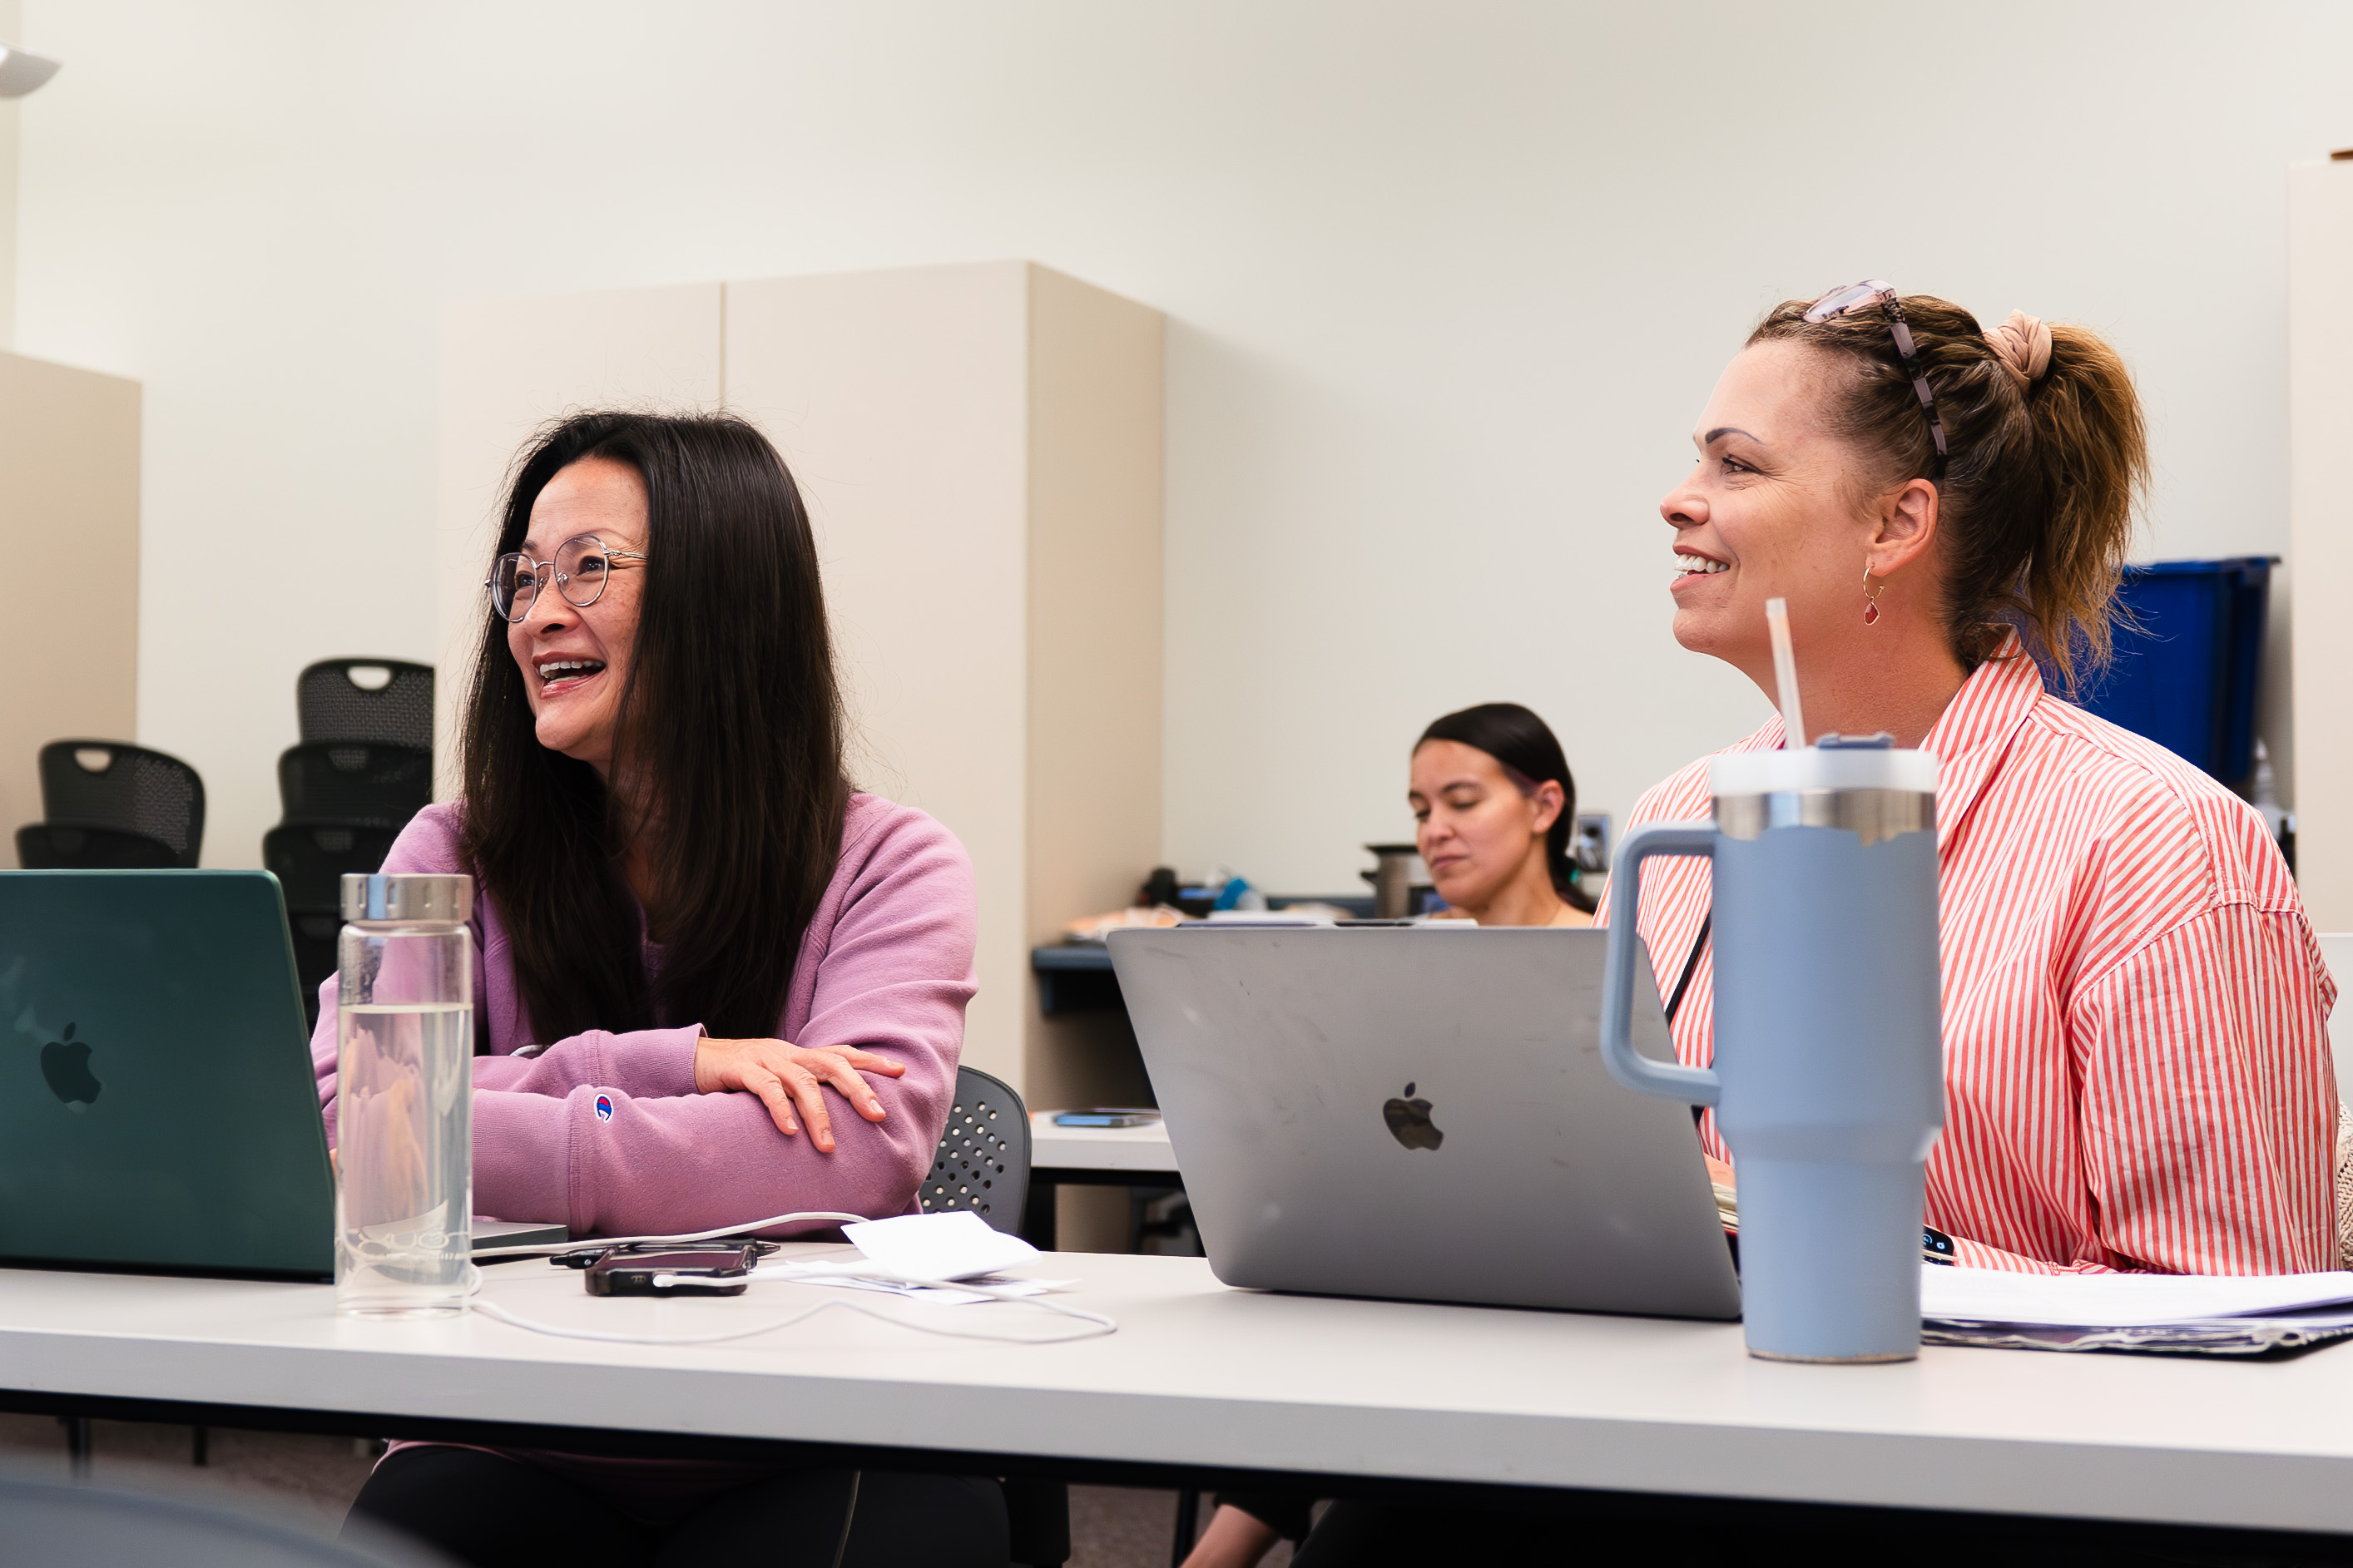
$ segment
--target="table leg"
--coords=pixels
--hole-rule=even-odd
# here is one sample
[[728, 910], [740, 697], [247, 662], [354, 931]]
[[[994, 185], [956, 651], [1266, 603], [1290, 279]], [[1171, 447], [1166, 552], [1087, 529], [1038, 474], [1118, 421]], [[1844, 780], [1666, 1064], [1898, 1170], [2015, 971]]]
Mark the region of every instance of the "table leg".
[[1041, 1251], [1056, 1250], [1056, 1184], [1033, 1180], [1028, 1192], [1020, 1234]]
[[1182, 1568], [1185, 1560], [1190, 1553], [1197, 1537], [1201, 1494], [1199, 1490], [1188, 1489], [1178, 1491], [1176, 1513], [1170, 1568]]

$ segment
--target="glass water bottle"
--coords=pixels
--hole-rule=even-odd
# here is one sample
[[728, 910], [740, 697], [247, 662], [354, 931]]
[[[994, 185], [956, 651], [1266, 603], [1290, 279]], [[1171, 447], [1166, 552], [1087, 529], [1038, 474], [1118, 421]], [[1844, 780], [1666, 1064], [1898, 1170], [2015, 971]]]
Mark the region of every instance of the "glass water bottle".
[[471, 877], [396, 874], [342, 878], [337, 1105], [336, 1293], [341, 1311], [376, 1316], [442, 1316], [462, 1311], [476, 1275], [470, 1259], [472, 995]]

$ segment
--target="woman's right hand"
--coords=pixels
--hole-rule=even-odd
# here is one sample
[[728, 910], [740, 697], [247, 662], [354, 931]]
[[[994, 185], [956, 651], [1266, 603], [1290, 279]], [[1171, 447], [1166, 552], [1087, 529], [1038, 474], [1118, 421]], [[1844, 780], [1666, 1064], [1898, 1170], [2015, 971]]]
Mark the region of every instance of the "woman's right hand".
[[829, 1085], [870, 1122], [884, 1121], [888, 1112], [860, 1073], [874, 1073], [895, 1078], [904, 1074], [905, 1065], [849, 1046], [804, 1047], [778, 1039], [718, 1039], [706, 1037], [699, 1041], [692, 1068], [698, 1093], [741, 1091], [755, 1094], [763, 1100], [778, 1128], [788, 1136], [797, 1134], [800, 1121], [807, 1121], [815, 1148], [829, 1154], [836, 1147], [822, 1090]]

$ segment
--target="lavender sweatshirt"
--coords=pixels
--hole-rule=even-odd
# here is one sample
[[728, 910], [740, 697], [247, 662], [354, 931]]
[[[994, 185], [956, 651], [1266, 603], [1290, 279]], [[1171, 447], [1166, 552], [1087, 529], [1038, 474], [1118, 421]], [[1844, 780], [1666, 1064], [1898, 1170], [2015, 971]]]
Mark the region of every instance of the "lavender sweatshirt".
[[[827, 1089], [837, 1152], [818, 1153], [807, 1133], [783, 1135], [758, 1098], [746, 1092], [696, 1093], [691, 1068], [701, 1026], [613, 1033], [596, 1029], [549, 1044], [537, 1039], [525, 1015], [495, 900], [477, 896], [473, 919], [476, 1006], [487, 1019], [491, 1055], [474, 1058], [474, 1209], [499, 1219], [566, 1222], [575, 1235], [658, 1234], [702, 1229], [797, 1210], [838, 1210], [876, 1216], [910, 1211], [945, 1122], [974, 978], [976, 895], [969, 860], [955, 837], [923, 812], [861, 794], [848, 807], [838, 865], [804, 937], [776, 1037], [801, 1046], [857, 1045], [906, 1064], [902, 1078], [869, 1077], [888, 1117], [872, 1124]], [[422, 811], [397, 837], [382, 868], [386, 872], [460, 872], [458, 805], [438, 805]], [[312, 1057], [330, 1142], [335, 1134], [337, 983], [324, 983]], [[648, 973], [658, 973], [662, 949], [647, 942]], [[596, 1115], [598, 1095], [609, 1098], [609, 1121]]]

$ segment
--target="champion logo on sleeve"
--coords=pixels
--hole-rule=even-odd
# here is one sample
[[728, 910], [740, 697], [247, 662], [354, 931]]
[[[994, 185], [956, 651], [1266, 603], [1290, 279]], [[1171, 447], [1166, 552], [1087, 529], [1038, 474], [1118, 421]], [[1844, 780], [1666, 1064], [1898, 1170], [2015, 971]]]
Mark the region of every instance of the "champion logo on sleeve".
[[594, 1109], [596, 1119], [601, 1121], [610, 1121], [614, 1114], [614, 1102], [609, 1095], [600, 1093], [594, 1100]]

